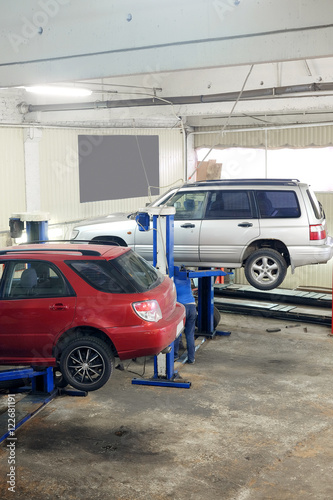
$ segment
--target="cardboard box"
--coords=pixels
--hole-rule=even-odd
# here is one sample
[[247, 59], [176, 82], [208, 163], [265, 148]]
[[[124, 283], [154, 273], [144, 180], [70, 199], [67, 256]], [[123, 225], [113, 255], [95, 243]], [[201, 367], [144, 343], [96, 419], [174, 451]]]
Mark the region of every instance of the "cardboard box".
[[208, 160], [210, 161], [205, 161], [201, 163], [199, 167], [196, 172], [196, 179], [197, 181], [208, 180], [216, 180], [221, 179], [222, 164], [220, 163], [216, 163], [216, 160]]

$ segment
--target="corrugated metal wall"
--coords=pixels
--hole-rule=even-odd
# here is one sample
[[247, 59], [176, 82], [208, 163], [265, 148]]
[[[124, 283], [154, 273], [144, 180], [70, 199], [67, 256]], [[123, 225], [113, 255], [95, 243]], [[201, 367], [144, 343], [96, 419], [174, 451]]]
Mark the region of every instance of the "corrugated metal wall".
[[24, 158], [24, 153], [23, 130], [16, 128], [8, 128], [4, 129], [0, 129], [0, 172], [1, 176], [0, 213], [0, 245], [6, 245], [8, 237], [9, 219], [13, 213], [25, 211], [25, 181]]
[[243, 130], [239, 132], [234, 132], [230, 129], [221, 134], [221, 129], [216, 127], [208, 128], [200, 127], [195, 130], [194, 139], [195, 148], [202, 147], [265, 147], [267, 142], [267, 148], [292, 147], [300, 147], [331, 146], [333, 143], [333, 125], [331, 126], [306, 127], [263, 130]]
[[[149, 201], [147, 188], [147, 196], [143, 198], [137, 198], [80, 203], [79, 192], [78, 134], [93, 135], [159, 135], [160, 167], [160, 185], [165, 191], [170, 184], [174, 183], [183, 176], [183, 136], [179, 130], [155, 129], [92, 129], [76, 130], [45, 129], [40, 144], [41, 196], [42, 210], [49, 212], [51, 216], [50, 224], [62, 223], [106, 214], [119, 211], [128, 211], [139, 208]], [[139, 155], [138, 156], [138, 168], [142, 168]]]

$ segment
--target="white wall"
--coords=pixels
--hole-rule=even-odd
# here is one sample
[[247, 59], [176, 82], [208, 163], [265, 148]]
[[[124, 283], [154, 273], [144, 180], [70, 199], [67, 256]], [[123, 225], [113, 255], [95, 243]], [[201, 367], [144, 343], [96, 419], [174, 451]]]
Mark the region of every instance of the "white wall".
[[[69, 222], [119, 211], [128, 211], [140, 208], [149, 201], [147, 188], [147, 197], [84, 203], [80, 203], [79, 190], [78, 134], [104, 135], [117, 134], [159, 135], [160, 186], [162, 190], [167, 190], [168, 186], [184, 178], [183, 155], [183, 135], [179, 129], [60, 129], [40, 129], [0, 128], [0, 145], [1, 149], [0, 164], [2, 194], [0, 198], [0, 236], [2, 245], [6, 244], [9, 218], [13, 212], [26, 212], [31, 207], [50, 214], [49, 226], [56, 224], [63, 224], [70, 226]], [[36, 184], [27, 182], [25, 176], [25, 168], [35, 169], [31, 155], [31, 150], [37, 145], [35, 160], [39, 162], [39, 172], [34, 171], [35, 179], [40, 186], [39, 193], [36, 193]], [[38, 139], [29, 149], [24, 145]], [[138, 155], [138, 168], [141, 168], [141, 162]]]
[[25, 211], [26, 203], [25, 182], [24, 147], [23, 130], [18, 128], [0, 128], [0, 185], [0, 245], [6, 245], [8, 239], [9, 223], [9, 218], [13, 213]]
[[[148, 202], [148, 188], [146, 197], [84, 203], [80, 203], [79, 196], [78, 134], [102, 135], [132, 135], [136, 133], [140, 135], [159, 135], [160, 161], [160, 186], [167, 186], [183, 176], [182, 136], [179, 130], [151, 130], [145, 129], [135, 130], [113, 129], [57, 130], [43, 130], [43, 135], [40, 144], [41, 201], [42, 209], [51, 213], [51, 223], [56, 223], [96, 216], [118, 211], [125, 211], [138, 208]], [[139, 155], [138, 156], [138, 168], [142, 168]], [[132, 179], [128, 179], [129, 184]]]

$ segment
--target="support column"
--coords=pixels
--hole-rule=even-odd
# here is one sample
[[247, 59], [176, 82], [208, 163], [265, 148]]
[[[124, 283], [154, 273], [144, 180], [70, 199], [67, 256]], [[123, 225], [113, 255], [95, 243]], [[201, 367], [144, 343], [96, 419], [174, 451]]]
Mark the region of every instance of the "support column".
[[193, 174], [196, 168], [197, 164], [197, 157], [194, 144], [194, 139], [195, 137], [191, 130], [187, 129], [186, 150], [187, 161], [186, 170], [186, 176], [184, 180], [186, 181], [193, 175], [191, 178], [192, 183], [195, 179], [195, 176]]
[[26, 211], [30, 213], [41, 210], [40, 183], [39, 147], [39, 143], [42, 137], [42, 130], [37, 128], [30, 127], [24, 131], [24, 149], [25, 171], [26, 206]]

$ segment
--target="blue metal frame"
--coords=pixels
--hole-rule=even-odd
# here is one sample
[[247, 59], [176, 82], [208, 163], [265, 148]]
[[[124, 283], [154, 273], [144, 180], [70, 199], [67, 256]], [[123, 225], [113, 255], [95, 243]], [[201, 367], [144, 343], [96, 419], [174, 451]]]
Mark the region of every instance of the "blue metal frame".
[[39, 241], [44, 241], [48, 240], [48, 221], [26, 221], [26, 226], [27, 240], [28, 242]]
[[[158, 357], [154, 355], [154, 377], [148, 380], [140, 379], [133, 379], [131, 384], [140, 385], [149, 385], [173, 387], [186, 388], [190, 387], [192, 383], [183, 381], [179, 376], [177, 371], [174, 368], [174, 343], [172, 343], [169, 352], [165, 354], [166, 358], [166, 372], [165, 377], [161, 377], [158, 373]], [[165, 215], [166, 233], [165, 249], [168, 269], [168, 273], [171, 278], [174, 276], [174, 215]], [[157, 241], [158, 221], [159, 215], [153, 215], [153, 265], [156, 266], [157, 262]], [[141, 220], [140, 213], [137, 220]]]
[[166, 217], [166, 254], [168, 266], [168, 271], [170, 278], [173, 278], [174, 274], [174, 215], [169, 215], [167, 216]]
[[[143, 385], [167, 387], [189, 388], [190, 388], [191, 384], [191, 382], [186, 382], [181, 379], [178, 379], [174, 377], [174, 378], [170, 380], [158, 378], [159, 379], [151, 379], [147, 380], [141, 379], [134, 379], [132, 380], [132, 384], [137, 385]], [[175, 374], [177, 373], [176, 371]]]
[[[172, 343], [170, 347], [170, 351], [166, 354], [166, 377], [169, 381], [170, 380], [174, 377], [175, 373], [174, 368], [174, 343]], [[154, 355], [154, 378], [158, 378], [159, 377], [158, 372], [158, 357]]]
[[[174, 265], [174, 215], [166, 215], [166, 253], [169, 276], [172, 277], [183, 274], [191, 278], [199, 278], [198, 297], [198, 329], [197, 336], [203, 336], [211, 338], [217, 335], [230, 335], [230, 332], [222, 332], [214, 330], [214, 276], [223, 276], [230, 274], [220, 270], [204, 269], [197, 271], [192, 271], [182, 270], [178, 267]], [[181, 382], [177, 380], [178, 372], [174, 370], [174, 343], [172, 343], [170, 351], [166, 355], [166, 370], [165, 377], [161, 377], [158, 372], [158, 357], [154, 356], [154, 374], [153, 378], [148, 380], [140, 379], [133, 379], [131, 384], [142, 385], [149, 385], [188, 388], [192, 384], [189, 382]], [[156, 266], [157, 262], [157, 243], [158, 215], [153, 215], [153, 265]], [[136, 220], [141, 221], [140, 213]], [[200, 347], [204, 341], [198, 346], [196, 346], [196, 350]], [[182, 362], [187, 362], [186, 356]]]
[[[0, 381], [7, 381], [21, 379], [25, 380], [26, 379], [31, 380], [31, 388], [27, 386], [11, 389], [12, 393], [23, 392], [29, 392], [28, 399], [31, 397], [33, 398], [32, 404], [39, 404], [38, 408], [24, 416], [21, 420], [17, 421], [15, 425], [15, 431], [51, 401], [57, 394], [75, 396], [86, 396], [88, 392], [54, 388], [54, 384], [53, 367], [48, 367], [40, 371], [36, 370], [32, 368], [12, 369], [0, 372]], [[0, 436], [0, 443], [7, 438], [12, 440], [12, 432], [7, 431], [4, 435]]]
[[[54, 390], [46, 397], [41, 397], [38, 402], [41, 405], [33, 411], [34, 412], [29, 413], [19, 421], [15, 422], [15, 431], [42, 409], [50, 402], [51, 402], [56, 395], [58, 391]], [[1, 436], [0, 437], [0, 443], [2, 443], [7, 438], [10, 442], [15, 441], [16, 441], [17, 437], [13, 437], [13, 430], [11, 430], [6, 432]]]
[[219, 276], [224, 276], [233, 273], [228, 273], [221, 270], [202, 268], [197, 271], [188, 271], [175, 266], [174, 271], [176, 276], [186, 276], [190, 278], [199, 278], [198, 283], [198, 330], [196, 334], [198, 336], [204, 336], [208, 338], [212, 338], [216, 335], [225, 336], [229, 336], [231, 332], [214, 330], [214, 277]]
[[[15, 431], [34, 415], [38, 411], [55, 397], [58, 391], [54, 387], [53, 369], [51, 366], [40, 371], [37, 371], [32, 368], [12, 369], [0, 372], [0, 381], [10, 381], [20, 379], [26, 379], [30, 380], [32, 384], [32, 388], [23, 386], [19, 388], [12, 389], [12, 392], [27, 392], [31, 390], [31, 394], [36, 397], [40, 406], [32, 412], [28, 414], [20, 420], [15, 423]], [[0, 443], [7, 438], [10, 439], [9, 436], [12, 436], [13, 429], [11, 432], [7, 431], [4, 435], [0, 437]]]
[[49, 367], [39, 371], [37, 371], [32, 368], [17, 369], [13, 369], [0, 372], [0, 381], [5, 381], [21, 379], [29, 379], [32, 383], [32, 393], [40, 392], [51, 393], [54, 389], [53, 367]]
[[157, 261], [157, 218], [158, 220], [157, 216], [153, 216], [153, 266], [156, 267]]

